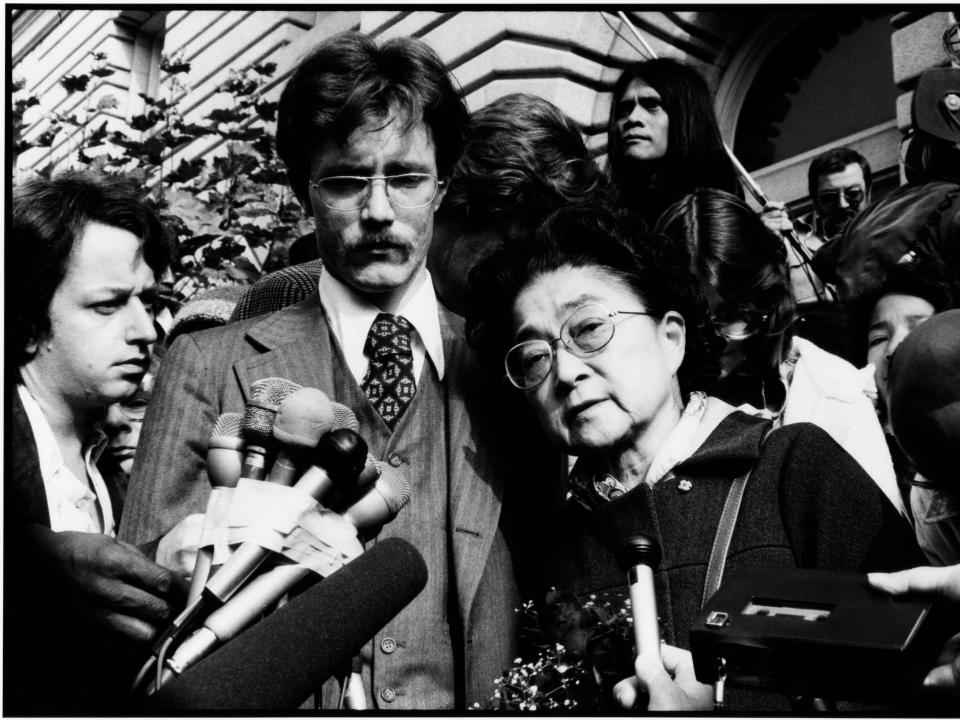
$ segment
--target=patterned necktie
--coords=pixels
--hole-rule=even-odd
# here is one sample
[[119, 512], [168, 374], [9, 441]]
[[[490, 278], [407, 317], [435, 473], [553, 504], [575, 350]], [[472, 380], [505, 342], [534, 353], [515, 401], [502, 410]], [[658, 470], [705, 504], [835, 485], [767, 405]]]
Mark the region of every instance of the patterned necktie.
[[371, 326], [364, 349], [364, 354], [370, 358], [368, 369], [361, 385], [370, 402], [377, 410], [392, 431], [399, 419], [412, 400], [416, 391], [411, 344], [412, 326], [404, 317], [380, 312]]

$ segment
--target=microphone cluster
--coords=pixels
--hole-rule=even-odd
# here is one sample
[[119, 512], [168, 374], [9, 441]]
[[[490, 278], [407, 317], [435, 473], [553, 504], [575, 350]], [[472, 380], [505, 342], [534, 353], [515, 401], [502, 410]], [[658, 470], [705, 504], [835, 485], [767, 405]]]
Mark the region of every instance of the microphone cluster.
[[254, 381], [244, 413], [221, 414], [210, 436], [206, 460], [212, 490], [186, 608], [159, 637], [133, 688], [150, 695], [257, 621], [264, 612], [309, 576], [326, 577], [364, 552], [361, 540], [394, 518], [410, 499], [410, 486], [402, 474], [390, 465], [374, 460], [359, 433], [357, 420], [349, 408], [331, 401], [322, 391], [275, 377]]

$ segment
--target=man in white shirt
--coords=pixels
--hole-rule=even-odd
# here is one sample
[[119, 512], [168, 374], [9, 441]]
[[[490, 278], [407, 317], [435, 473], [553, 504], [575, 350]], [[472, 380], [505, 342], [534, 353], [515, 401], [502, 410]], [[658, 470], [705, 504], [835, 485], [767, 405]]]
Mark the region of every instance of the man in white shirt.
[[10, 409], [5, 482], [5, 712], [102, 712], [119, 707], [124, 673], [137, 669], [123, 660], [151, 638], [182, 598], [181, 582], [138, 550], [115, 539], [125, 491], [125, 475], [102, 454], [106, 441], [101, 425], [109, 405], [134, 394], [149, 365], [152, 344], [157, 340], [153, 315], [157, 292], [156, 277], [168, 264], [171, 246], [158, 220], [124, 181], [91, 173], [66, 172], [50, 180], [28, 180], [15, 189], [10, 237], [23, 251], [9, 277], [12, 290], [7, 310], [17, 362], [9, 368], [7, 388]]
[[[254, 381], [274, 375], [319, 390], [353, 410], [372, 455], [401, 470], [413, 486], [410, 502], [375, 538], [400, 537], [414, 544], [424, 557], [429, 573], [428, 586], [361, 651], [362, 690], [350, 706], [386, 710], [463, 710], [492, 696], [493, 682], [516, 656], [519, 596], [501, 510], [507, 471], [519, 471], [522, 459], [488, 435], [506, 424], [505, 418], [491, 418], [493, 397], [463, 340], [462, 320], [438, 303], [426, 262], [435, 214], [462, 146], [469, 115], [437, 54], [422, 42], [397, 37], [378, 47], [365, 35], [352, 32], [330, 37], [299, 63], [283, 92], [278, 111], [277, 147], [299, 202], [313, 214], [323, 270], [316, 293], [278, 312], [178, 338], [166, 354], [146, 416], [120, 537], [138, 543], [157, 541], [190, 514], [203, 512], [210, 491], [205, 472], [206, 439], [220, 413], [242, 411]], [[322, 702], [326, 709], [338, 708], [339, 690], [325, 686]]]

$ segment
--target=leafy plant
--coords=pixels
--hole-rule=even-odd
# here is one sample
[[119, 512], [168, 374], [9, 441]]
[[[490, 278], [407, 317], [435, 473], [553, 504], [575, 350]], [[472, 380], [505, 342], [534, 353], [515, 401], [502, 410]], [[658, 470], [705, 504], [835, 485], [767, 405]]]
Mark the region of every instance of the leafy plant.
[[[15, 152], [23, 152], [31, 147], [50, 147], [60, 134], [79, 127], [70, 156], [73, 166], [84, 166], [110, 173], [122, 173], [135, 179], [144, 189], [144, 196], [176, 236], [177, 245], [169, 291], [177, 304], [206, 288], [224, 284], [253, 282], [261, 275], [285, 264], [286, 252], [293, 240], [310, 231], [310, 224], [286, 183], [285, 171], [274, 150], [271, 129], [278, 105], [262, 96], [276, 69], [275, 63], [259, 63], [241, 71], [232, 71], [216, 90], [230, 98], [197, 122], [186, 120], [179, 108], [190, 91], [184, 80], [192, 66], [180, 56], [164, 57], [161, 63], [161, 98], [140, 94], [145, 110], [124, 122], [127, 128], [109, 130], [103, 113], [119, 106], [113, 95], [103, 95], [93, 104], [92, 95], [98, 84], [94, 80], [114, 73], [103, 53], [92, 53], [91, 68], [85, 73], [64, 76], [59, 82], [69, 94], [86, 93], [90, 101], [81, 103], [82, 110], [70, 115], [51, 114], [49, 127], [31, 142], [23, 139], [23, 114], [40, 101], [34, 97], [16, 97], [18, 90], [22, 96], [23, 82], [14, 85], [12, 125]], [[213, 152], [193, 158], [176, 157], [179, 152], [202, 137], [215, 142]], [[49, 166], [37, 171], [48, 175]]]

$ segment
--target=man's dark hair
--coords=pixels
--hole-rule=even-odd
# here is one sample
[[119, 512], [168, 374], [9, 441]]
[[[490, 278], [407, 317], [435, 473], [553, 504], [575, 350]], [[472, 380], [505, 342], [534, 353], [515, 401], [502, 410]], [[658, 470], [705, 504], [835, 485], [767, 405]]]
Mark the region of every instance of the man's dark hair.
[[522, 228], [539, 222], [552, 211], [567, 204], [587, 199], [602, 185], [602, 175], [590, 156], [579, 129], [573, 121], [551, 102], [531, 94], [515, 93], [499, 98], [473, 114], [464, 152], [454, 170], [443, 206], [444, 210], [486, 226], [494, 222]]
[[848, 147], [837, 147], [829, 150], [817, 156], [812, 160], [808, 169], [808, 192], [811, 200], [816, 201], [816, 196], [819, 180], [824, 175], [843, 172], [848, 165], [855, 164], [859, 165], [862, 171], [867, 193], [869, 193], [872, 183], [871, 169], [867, 160], [858, 152]]
[[742, 190], [737, 173], [726, 152], [713, 108], [710, 90], [704, 78], [694, 69], [672, 59], [662, 58], [632, 64], [625, 69], [614, 86], [608, 125], [608, 158], [611, 178], [622, 194], [627, 193], [635, 179], [632, 165], [624, 160], [617, 130], [617, 106], [631, 81], [639, 79], [658, 92], [669, 121], [666, 157], [656, 162], [658, 182], [662, 187], [664, 196], [653, 213], [644, 212], [649, 221], [655, 220], [664, 207], [698, 187], [713, 187], [741, 196]]
[[378, 47], [371, 38], [359, 32], [345, 32], [325, 40], [297, 66], [282, 93], [279, 104], [276, 137], [278, 155], [286, 165], [291, 186], [302, 204], [309, 208], [309, 176], [311, 160], [319, 147], [328, 139], [342, 146], [353, 131], [370, 123], [386, 124], [394, 115], [407, 126], [423, 121], [429, 130], [435, 146], [438, 172], [441, 178], [448, 177], [461, 153], [469, 119], [467, 109], [446, 68], [434, 50], [420, 40], [394, 37]]
[[158, 217], [141, 197], [141, 191], [135, 183], [124, 178], [87, 171], [66, 171], [51, 179], [39, 178], [27, 180], [13, 189], [12, 220], [8, 241], [19, 250], [16, 265], [8, 275], [10, 286], [8, 313], [12, 327], [11, 337], [18, 368], [33, 357], [26, 349], [30, 343], [44, 339], [50, 331], [49, 306], [56, 291], [66, 275], [71, 256], [88, 223], [95, 222], [129, 231], [143, 241], [141, 250], [144, 260], [158, 278], [170, 263], [172, 252], [172, 241]]

